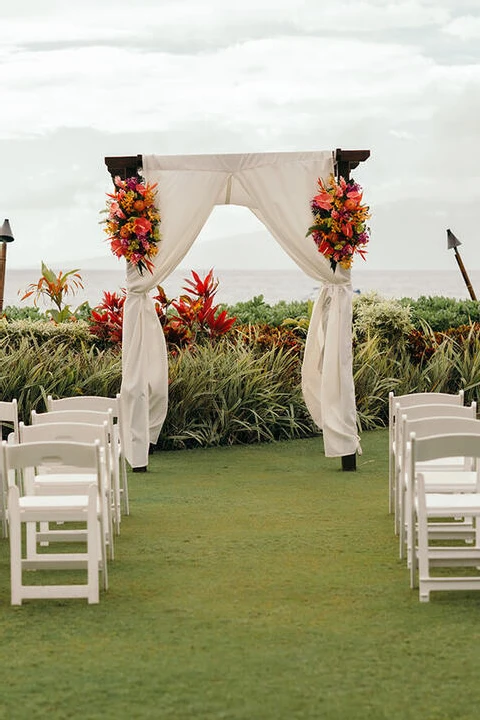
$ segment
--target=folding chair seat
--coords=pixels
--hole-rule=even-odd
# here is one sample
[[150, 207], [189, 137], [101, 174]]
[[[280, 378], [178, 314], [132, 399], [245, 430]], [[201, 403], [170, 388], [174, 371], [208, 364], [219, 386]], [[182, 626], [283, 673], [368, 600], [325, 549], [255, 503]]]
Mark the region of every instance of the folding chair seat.
[[[395, 498], [396, 482], [395, 468], [396, 466], [396, 446], [395, 442], [396, 428], [396, 410], [398, 406], [402, 409], [403, 407], [415, 405], [449, 404], [458, 405], [464, 405], [464, 391], [460, 390], [458, 394], [429, 392], [417, 393], [411, 393], [397, 396], [391, 391], [388, 396], [389, 402], [389, 512], [392, 514], [397, 506]], [[398, 533], [398, 517], [395, 517], [395, 529]]]
[[104, 412], [112, 409], [114, 424], [114, 431], [116, 442], [115, 451], [118, 451], [117, 459], [119, 463], [120, 471], [120, 491], [123, 510], [125, 515], [129, 515], [129, 502], [127, 469], [124, 451], [125, 446], [124, 437], [124, 425], [122, 411], [121, 395], [118, 392], [115, 397], [99, 396], [77, 396], [54, 399], [50, 394], [47, 398], [47, 411], [76, 410], [90, 410]]
[[[101, 448], [102, 467], [101, 486], [98, 491], [101, 502], [101, 510], [104, 516], [103, 526], [105, 533], [105, 543], [108, 548], [110, 560], [114, 558], [114, 548], [110, 462], [110, 455], [108, 449], [108, 424], [105, 420], [102, 425], [75, 423], [43, 423], [29, 426], [19, 423], [19, 443], [44, 442], [68, 442], [93, 443], [98, 440]], [[96, 468], [80, 468], [54, 465], [35, 469], [35, 473], [30, 472], [30, 477], [24, 479], [29, 482], [29, 494], [42, 495], [77, 495], [84, 494], [90, 485], [97, 483]], [[44, 523], [31, 541], [32, 547], [37, 541], [44, 545], [50, 542], [80, 541], [86, 531], [76, 530], [53, 529]]]
[[[8, 478], [10, 469], [26, 474], [25, 479], [26, 494], [22, 496], [18, 485], [10, 484], [8, 492], [8, 514], [10, 546], [11, 600], [12, 605], [20, 605], [24, 599], [65, 598], [85, 598], [91, 603], [99, 603], [99, 572], [102, 572], [104, 589], [108, 588], [108, 573], [102, 524], [104, 515], [99, 511], [99, 490], [102, 480], [102, 454], [100, 443], [96, 442], [91, 444], [65, 442], [9, 444], [3, 441], [1, 449], [1, 460], [4, 476]], [[48, 551], [31, 553], [25, 557], [22, 524], [29, 526], [44, 522], [79, 522], [86, 526], [86, 550], [71, 552], [52, 552]], [[60, 466], [95, 469], [97, 482], [78, 495], [37, 495], [29, 493], [30, 487], [28, 479], [37, 467], [54, 465]], [[87, 570], [86, 582], [66, 584], [24, 584], [24, 570]]]
[[[11, 401], [0, 401], [0, 440], [3, 440], [4, 431], [9, 434], [7, 437], [9, 442], [18, 442], [19, 425], [18, 410], [18, 404], [16, 398]], [[6, 537], [8, 533], [6, 514], [8, 487], [8, 480], [0, 476], [2, 495], [0, 509], [0, 517], [2, 528], [2, 536]]]
[[[480, 590], [480, 530], [479, 526], [480, 506], [480, 436], [476, 433], [455, 433], [419, 438], [413, 432], [410, 437], [411, 447], [411, 470], [415, 483], [412, 511], [412, 524], [417, 523], [418, 551], [415, 542], [412, 547], [411, 578], [412, 587], [416, 586], [416, 574], [418, 565], [419, 598], [421, 602], [429, 602], [431, 591], [464, 590]], [[476, 488], [474, 492], [433, 493], [426, 491], [424, 473], [415, 474], [415, 463], [458, 455], [473, 458], [476, 477]], [[434, 545], [429, 535], [429, 523], [436, 518], [454, 518], [459, 516], [473, 517], [475, 525], [475, 541], [473, 545]], [[445, 568], [468, 568], [476, 573], [451, 574]], [[435, 570], [439, 567], [443, 569], [442, 574], [436, 574]]]
[[108, 423], [108, 436], [109, 440], [108, 444], [109, 452], [108, 465], [110, 469], [111, 477], [113, 520], [116, 531], [118, 535], [120, 531], [121, 516], [120, 495], [120, 485], [118, 455], [116, 451], [116, 443], [111, 441], [114, 435], [113, 413], [111, 409], [107, 411], [79, 410], [49, 411], [43, 413], [31, 412], [31, 421], [32, 425], [43, 424], [54, 424], [73, 423], [88, 424], [102, 426], [105, 421]]

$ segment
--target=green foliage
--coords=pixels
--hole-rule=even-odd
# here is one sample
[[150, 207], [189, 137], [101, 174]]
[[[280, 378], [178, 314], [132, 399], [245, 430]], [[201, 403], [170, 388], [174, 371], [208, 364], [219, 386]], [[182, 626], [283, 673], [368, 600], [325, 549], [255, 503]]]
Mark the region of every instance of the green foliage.
[[9, 321], [19, 320], [44, 321], [47, 319], [45, 315], [38, 307], [32, 306], [24, 307], [8, 306], [3, 309], [1, 317]]
[[355, 296], [353, 303], [353, 337], [355, 342], [363, 342], [374, 336], [378, 336], [380, 342], [385, 345], [404, 342], [407, 334], [412, 328], [409, 306], [401, 303], [397, 300], [383, 298], [375, 292]]
[[[54, 333], [49, 336], [31, 332], [17, 333], [12, 342], [12, 335], [8, 334], [0, 335], [0, 397], [5, 400], [18, 399], [20, 418], [28, 423], [32, 409], [45, 410], [45, 402], [48, 394], [59, 397], [79, 394], [94, 395], [113, 395], [120, 390], [121, 374], [121, 359], [118, 354], [111, 351], [100, 352], [96, 347], [84, 341], [80, 336], [74, 337], [74, 333]], [[31, 323], [33, 329], [42, 323]], [[66, 327], [71, 330], [73, 326], [69, 323]], [[56, 328], [52, 323], [44, 323]]]
[[32, 322], [28, 319], [13, 320], [9, 322], [3, 318], [0, 322], [0, 342], [4, 337], [13, 346], [17, 347], [23, 339], [31, 339], [33, 348], [51, 340], [59, 344], [64, 343], [73, 350], [85, 347], [92, 347], [95, 343], [95, 339], [89, 331], [89, 324], [84, 321], [74, 321], [67, 323], [56, 324], [50, 320], [40, 320]]
[[301, 395], [298, 372], [298, 358], [294, 352], [275, 347], [259, 355], [249, 347], [240, 343], [224, 341], [214, 346], [201, 346], [194, 352], [182, 350], [170, 361], [169, 411], [158, 444], [163, 448], [183, 448], [257, 442], [309, 436], [318, 432], [308, 414]]
[[[319, 433], [308, 414], [301, 395], [300, 377], [306, 332], [299, 321], [276, 326], [265, 323], [235, 325], [228, 337], [201, 346], [178, 349], [170, 357], [170, 389], [169, 410], [159, 443], [162, 449], [268, 441], [284, 438], [306, 437]], [[354, 304], [354, 345], [353, 366], [356, 395], [358, 424], [360, 431], [385, 426], [388, 416], [388, 391], [398, 394], [427, 391], [452, 392], [465, 389], [467, 402], [480, 401], [480, 323], [472, 324], [442, 332], [434, 331], [423, 320], [419, 329], [412, 329], [409, 307], [371, 295], [357, 298]], [[106, 350], [90, 332], [88, 322], [80, 321], [56, 324], [50, 320], [6, 319], [0, 320], [0, 397], [8, 400], [15, 397], [19, 400], [22, 417], [28, 420], [32, 408], [43, 409], [46, 395], [68, 396], [80, 393], [111, 395], [119, 390], [121, 379], [121, 355], [119, 346]]]
[[458, 300], [453, 298], [436, 296], [422, 296], [416, 300], [404, 298], [400, 301], [403, 305], [410, 308], [412, 323], [416, 329], [421, 329], [422, 323], [427, 323], [433, 331], [442, 331], [480, 321], [480, 302], [469, 300]]
[[235, 332], [233, 339], [236, 337], [242, 343], [254, 350], [257, 355], [274, 348], [282, 348], [285, 350], [291, 350], [297, 353], [300, 358], [303, 355], [305, 334], [302, 329], [297, 327], [293, 328], [284, 325], [274, 326], [264, 323], [259, 323], [252, 325], [239, 325], [235, 327]]
[[392, 387], [391, 378], [398, 373], [398, 363], [393, 352], [387, 351], [378, 334], [369, 338], [355, 348], [353, 360], [353, 371], [356, 396], [358, 430], [362, 431], [384, 426], [388, 423], [388, 394]]
[[311, 301], [293, 301], [289, 302], [281, 301], [273, 305], [266, 303], [263, 295], [258, 295], [248, 301], [239, 302], [233, 305], [227, 305], [229, 313], [236, 316], [238, 324], [253, 324], [258, 323], [267, 324], [278, 327], [287, 319], [292, 318], [301, 318], [308, 319], [311, 312]]

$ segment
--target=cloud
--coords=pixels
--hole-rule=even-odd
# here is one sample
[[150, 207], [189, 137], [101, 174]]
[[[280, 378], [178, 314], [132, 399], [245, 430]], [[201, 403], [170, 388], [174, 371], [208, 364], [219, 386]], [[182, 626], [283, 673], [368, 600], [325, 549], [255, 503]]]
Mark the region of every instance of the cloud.
[[[22, 0], [2, 11], [2, 38], [0, 46], [0, 153], [4, 170], [0, 178], [2, 206], [11, 218], [18, 241], [9, 250], [9, 261], [21, 263], [44, 256], [82, 257], [108, 252], [98, 221], [110, 183], [103, 156], [145, 153], [173, 154], [354, 148], [371, 149], [371, 158], [355, 171], [373, 209], [370, 264], [416, 262], [416, 234], [422, 236], [422, 263], [433, 257], [442, 223], [460, 227], [467, 236], [479, 201], [478, 169], [480, 157], [477, 124], [480, 109], [479, 12], [474, 0], [341, 0], [328, 4], [307, 0], [294, 4], [280, 0], [229, 2], [222, 0], [142, 0], [134, 4], [119, 0], [85, 0], [80, 4]], [[199, 239], [218, 236], [238, 223], [222, 216]]]

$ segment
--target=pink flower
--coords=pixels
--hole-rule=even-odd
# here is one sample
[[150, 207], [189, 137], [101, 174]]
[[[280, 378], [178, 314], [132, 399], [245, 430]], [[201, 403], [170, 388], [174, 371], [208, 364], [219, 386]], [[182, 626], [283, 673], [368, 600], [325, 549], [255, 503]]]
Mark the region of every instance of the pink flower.
[[319, 207], [326, 210], [330, 210], [332, 206], [332, 198], [328, 192], [324, 191], [318, 195], [313, 198], [313, 202]]

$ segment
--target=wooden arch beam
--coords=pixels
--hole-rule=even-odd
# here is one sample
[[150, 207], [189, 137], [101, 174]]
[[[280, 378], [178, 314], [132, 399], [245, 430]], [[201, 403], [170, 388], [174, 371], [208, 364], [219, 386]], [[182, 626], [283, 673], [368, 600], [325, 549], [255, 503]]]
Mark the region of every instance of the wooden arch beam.
[[[138, 170], [142, 168], [142, 154], [131, 156], [115, 156], [105, 157], [105, 163], [112, 178], [119, 176], [123, 179], [136, 175]], [[355, 168], [362, 162], [366, 161], [370, 155], [370, 150], [345, 150], [337, 148], [335, 152], [335, 159], [337, 171], [337, 175], [349, 179], [351, 170]]]
[[343, 176], [347, 181], [350, 177], [351, 170], [357, 167], [362, 162], [366, 161], [370, 155], [370, 150], [343, 150], [337, 147], [335, 154], [335, 160], [337, 167], [337, 177]]

